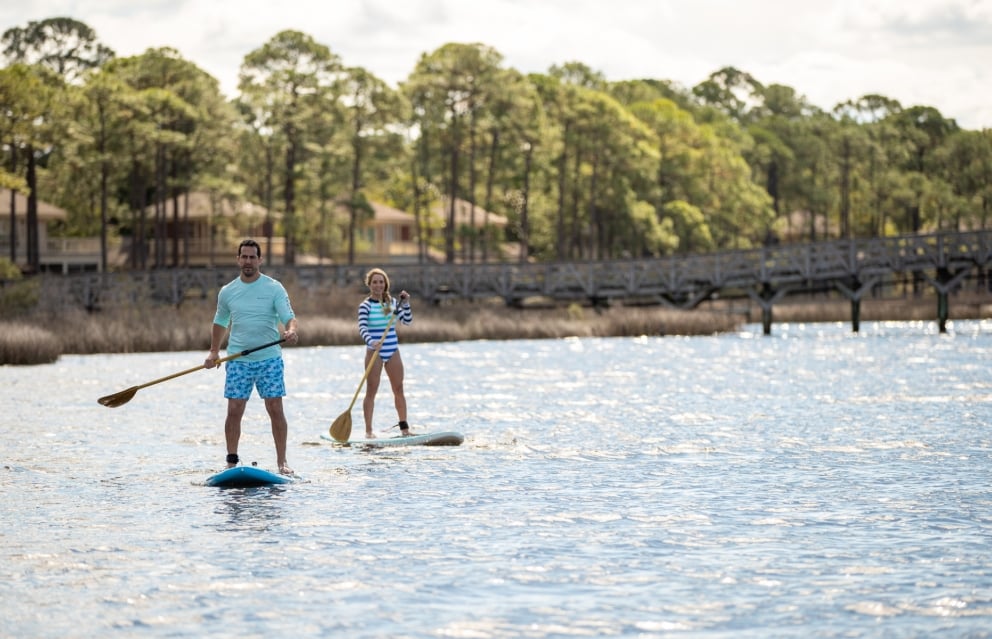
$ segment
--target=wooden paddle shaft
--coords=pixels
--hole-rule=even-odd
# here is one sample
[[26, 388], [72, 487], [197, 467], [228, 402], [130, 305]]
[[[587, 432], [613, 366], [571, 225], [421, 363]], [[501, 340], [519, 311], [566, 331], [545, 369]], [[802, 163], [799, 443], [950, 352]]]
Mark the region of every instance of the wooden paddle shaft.
[[[218, 359], [216, 365], [244, 356], [269, 347], [277, 345], [285, 341], [285, 337], [281, 339], [259, 346], [244, 350]], [[206, 368], [205, 363], [193, 368], [158, 379], [135, 387], [139, 389], [143, 388], [166, 381]]]
[[[164, 382], [197, 371], [206, 368], [205, 363], [196, 367], [160, 378], [140, 385], [134, 386], [114, 394], [99, 398], [98, 403], [105, 406], [112, 407], [116, 407], [128, 402], [140, 389]], [[227, 356], [218, 360], [217, 364], [231, 360], [284, 342], [286, 338], [281, 339], [236, 353]]]

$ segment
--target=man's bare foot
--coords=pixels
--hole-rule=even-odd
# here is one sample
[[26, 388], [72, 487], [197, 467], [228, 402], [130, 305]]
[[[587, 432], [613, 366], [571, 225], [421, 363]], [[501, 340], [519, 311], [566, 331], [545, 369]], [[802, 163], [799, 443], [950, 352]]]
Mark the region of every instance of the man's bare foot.
[[285, 463], [279, 465], [279, 473], [283, 475], [293, 476], [296, 473]]
[[373, 431], [367, 429], [365, 435], [366, 439], [375, 439], [376, 437]]

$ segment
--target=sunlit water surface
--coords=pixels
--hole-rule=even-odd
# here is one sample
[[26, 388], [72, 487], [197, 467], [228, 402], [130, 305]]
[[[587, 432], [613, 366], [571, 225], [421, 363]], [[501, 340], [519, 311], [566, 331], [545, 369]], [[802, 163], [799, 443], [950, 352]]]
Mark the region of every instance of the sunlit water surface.
[[[992, 323], [960, 322], [945, 336], [928, 323], [868, 324], [855, 336], [846, 325], [775, 325], [769, 338], [755, 327], [727, 336], [404, 344], [411, 422], [417, 430], [458, 430], [467, 437], [461, 447], [369, 451], [335, 447], [318, 437], [351, 400], [363, 372], [359, 347], [286, 350], [291, 463], [305, 482], [271, 489], [215, 489], [202, 484], [224, 461], [222, 372], [200, 371], [140, 390], [126, 406], [105, 409], [95, 398], [198, 365], [204, 353], [68, 356], [47, 367], [0, 367], [3, 466], [0, 470], [0, 637], [455, 637], [992, 637], [992, 380]], [[263, 404], [255, 397], [246, 414], [241, 456], [272, 468], [275, 460]], [[377, 429], [395, 422], [388, 387], [380, 395]], [[360, 430], [360, 399], [351, 415]]]

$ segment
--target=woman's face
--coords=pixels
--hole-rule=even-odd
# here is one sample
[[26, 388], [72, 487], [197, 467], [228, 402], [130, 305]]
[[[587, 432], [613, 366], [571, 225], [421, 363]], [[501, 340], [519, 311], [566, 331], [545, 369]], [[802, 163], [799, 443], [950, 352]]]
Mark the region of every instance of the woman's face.
[[369, 287], [372, 297], [381, 298], [386, 288], [386, 283], [385, 278], [379, 273], [372, 275], [369, 281]]

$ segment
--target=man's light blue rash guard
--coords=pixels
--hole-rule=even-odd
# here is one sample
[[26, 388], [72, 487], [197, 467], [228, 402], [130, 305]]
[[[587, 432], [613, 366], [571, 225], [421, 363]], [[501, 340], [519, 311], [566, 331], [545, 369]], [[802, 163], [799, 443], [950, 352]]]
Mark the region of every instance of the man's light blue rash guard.
[[[279, 323], [284, 325], [295, 317], [287, 292], [280, 282], [261, 273], [259, 279], [247, 284], [238, 278], [225, 285], [219, 292], [217, 309], [213, 322], [218, 325], [232, 328], [227, 347], [229, 355], [280, 339]], [[260, 361], [282, 355], [279, 344], [244, 356], [242, 361]]]

